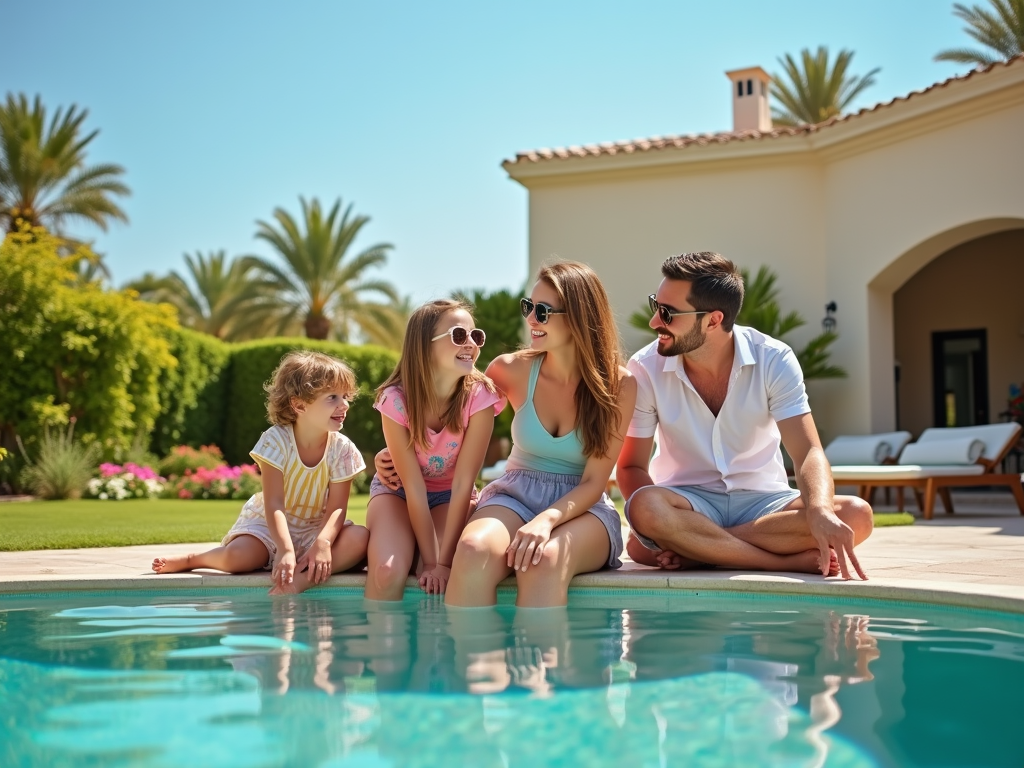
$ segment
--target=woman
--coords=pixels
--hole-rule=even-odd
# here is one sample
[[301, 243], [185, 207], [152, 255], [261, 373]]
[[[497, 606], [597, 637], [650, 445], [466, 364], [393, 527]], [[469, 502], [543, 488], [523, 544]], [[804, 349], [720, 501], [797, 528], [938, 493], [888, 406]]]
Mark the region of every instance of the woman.
[[520, 302], [530, 330], [530, 348], [495, 358], [486, 374], [508, 398], [516, 412], [512, 426], [513, 447], [504, 476], [486, 487], [458, 543], [446, 596], [447, 606], [493, 606], [498, 583], [514, 572], [518, 583], [518, 607], [565, 606], [571, 577], [607, 566], [619, 568], [622, 546], [620, 517], [604, 491], [635, 407], [636, 383], [621, 364], [616, 328], [607, 295], [597, 275], [586, 264], [561, 261], [541, 269], [530, 297]]

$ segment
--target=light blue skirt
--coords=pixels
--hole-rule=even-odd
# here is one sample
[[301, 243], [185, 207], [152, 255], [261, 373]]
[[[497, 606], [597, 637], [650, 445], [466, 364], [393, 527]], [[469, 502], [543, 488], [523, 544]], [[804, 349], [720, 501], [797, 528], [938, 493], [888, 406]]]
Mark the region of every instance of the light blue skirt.
[[[480, 494], [477, 511], [488, 506], [503, 506], [515, 512], [524, 522], [528, 522], [579, 485], [582, 476], [513, 469], [505, 472], [503, 476], [487, 485]], [[621, 518], [606, 492], [586, 514], [593, 514], [605, 526], [609, 539], [609, 550], [608, 567], [615, 569], [621, 567], [620, 556], [623, 550], [623, 542], [621, 534]]]

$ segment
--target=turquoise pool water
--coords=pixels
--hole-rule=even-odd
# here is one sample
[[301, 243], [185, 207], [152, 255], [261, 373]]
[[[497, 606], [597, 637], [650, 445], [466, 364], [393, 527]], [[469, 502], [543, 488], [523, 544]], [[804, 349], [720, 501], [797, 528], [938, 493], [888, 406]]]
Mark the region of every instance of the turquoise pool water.
[[410, 592], [399, 606], [366, 603], [356, 590], [322, 589], [298, 598], [270, 599], [263, 591], [118, 592], [0, 597], [0, 766], [300, 766], [311, 768], [410, 766], [762, 766], [1024, 766], [1024, 617], [902, 604], [685, 592], [579, 591], [564, 610], [516, 611], [508, 593], [496, 609], [447, 611], [438, 600]]

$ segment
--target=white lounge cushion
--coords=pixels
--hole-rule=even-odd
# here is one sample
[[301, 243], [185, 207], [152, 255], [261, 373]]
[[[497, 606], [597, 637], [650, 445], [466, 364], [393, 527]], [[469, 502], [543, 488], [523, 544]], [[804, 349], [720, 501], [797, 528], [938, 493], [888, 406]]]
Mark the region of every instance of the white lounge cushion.
[[917, 442], [921, 443], [935, 441], [964, 438], [976, 439], [982, 441], [985, 445], [983, 457], [990, 460], [995, 460], [1020, 433], [1021, 426], [1013, 422], [965, 427], [941, 428], [931, 428], [924, 430]]
[[859, 436], [838, 436], [824, 449], [826, 457], [832, 466], [882, 464], [886, 459], [898, 457], [912, 435], [906, 431], [893, 432]]
[[899, 460], [899, 465], [943, 465], [960, 464], [969, 465], [975, 463], [985, 453], [985, 443], [978, 439], [967, 436], [938, 440], [920, 441], [907, 446], [904, 450]]
[[484, 468], [483, 469], [480, 476], [483, 481], [490, 482], [499, 478], [504, 474], [507, 462], [506, 460], [498, 460], [493, 466]]
[[891, 465], [885, 466], [871, 465], [832, 467], [832, 474], [836, 483], [847, 481], [851, 484], [865, 483], [874, 480], [914, 480], [942, 476], [967, 476], [982, 475], [986, 468], [979, 464], [953, 465]]

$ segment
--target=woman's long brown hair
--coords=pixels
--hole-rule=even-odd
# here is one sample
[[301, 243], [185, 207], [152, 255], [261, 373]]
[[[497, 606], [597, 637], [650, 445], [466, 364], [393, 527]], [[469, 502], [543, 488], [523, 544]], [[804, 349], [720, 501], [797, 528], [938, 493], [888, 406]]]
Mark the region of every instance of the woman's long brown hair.
[[559, 296], [561, 309], [567, 314], [555, 316], [555, 323], [562, 317], [567, 324], [576, 348], [577, 361], [581, 372], [581, 381], [575, 392], [576, 418], [575, 427], [579, 432], [585, 456], [607, 457], [612, 436], [619, 433], [619, 367], [621, 363], [620, 345], [615, 322], [607, 294], [597, 274], [587, 264], [571, 261], [561, 261], [542, 267], [537, 279], [551, 285]]
[[[480, 381], [492, 392], [496, 391], [492, 381], [475, 368], [463, 378], [446, 403], [438, 403], [434, 390], [433, 369], [431, 365], [432, 337], [443, 331], [435, 331], [438, 320], [448, 312], [461, 309], [471, 313], [471, 306], [462, 301], [444, 299], [428, 302], [413, 312], [408, 321], [399, 362], [387, 380], [376, 389], [378, 402], [385, 388], [396, 386], [402, 390], [409, 422], [410, 443], [425, 451], [429, 449], [427, 438], [427, 413], [439, 413], [443, 427], [460, 434], [466, 427], [462, 415], [475, 384]], [[437, 343], [451, 343], [440, 339]]]

